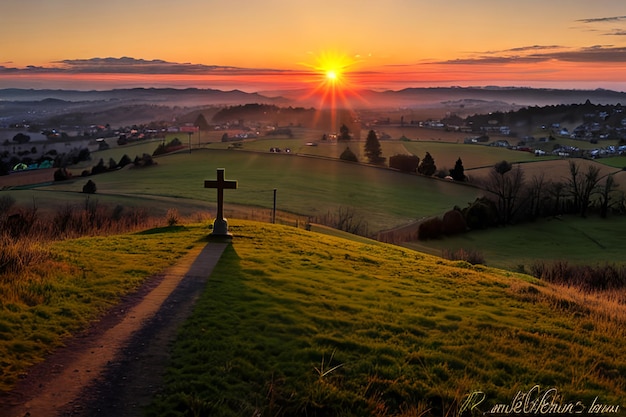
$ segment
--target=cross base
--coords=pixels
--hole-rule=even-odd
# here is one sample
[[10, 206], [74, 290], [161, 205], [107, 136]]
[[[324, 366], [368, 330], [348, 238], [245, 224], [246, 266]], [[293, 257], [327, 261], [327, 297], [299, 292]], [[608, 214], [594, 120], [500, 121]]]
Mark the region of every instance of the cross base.
[[228, 224], [226, 219], [222, 218], [216, 218], [213, 224], [213, 230], [208, 236], [210, 240], [232, 240], [233, 235], [228, 232]]

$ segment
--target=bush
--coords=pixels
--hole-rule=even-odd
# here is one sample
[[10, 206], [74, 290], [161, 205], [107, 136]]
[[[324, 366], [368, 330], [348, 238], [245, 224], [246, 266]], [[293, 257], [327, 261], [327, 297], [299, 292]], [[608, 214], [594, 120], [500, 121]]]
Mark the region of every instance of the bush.
[[586, 291], [620, 290], [626, 288], [626, 266], [611, 264], [593, 266], [587, 265], [574, 265], [570, 264], [566, 261], [556, 261], [550, 262], [538, 261], [531, 265], [531, 274], [537, 278], [556, 284], [570, 286], [574, 286]]
[[416, 155], [398, 154], [389, 158], [389, 167], [392, 168], [397, 169], [402, 172], [407, 172], [416, 173], [419, 165], [420, 159]]
[[83, 186], [82, 191], [84, 193], [91, 194], [95, 194], [97, 189], [95, 182], [91, 181], [93, 180], [88, 180], [88, 182]]
[[133, 163], [137, 167], [144, 167], [149, 166], [156, 165], [151, 155], [144, 153], [141, 158], [137, 155]]
[[442, 233], [446, 235], [451, 235], [463, 233], [467, 230], [467, 225], [464, 217], [461, 211], [455, 209], [447, 212], [444, 214], [442, 222]]
[[421, 240], [436, 239], [441, 237], [443, 229], [443, 221], [438, 216], [424, 221], [419, 225], [418, 232], [418, 239]]
[[177, 209], [168, 209], [166, 216], [168, 226], [173, 226], [177, 225], [180, 221], [180, 217], [179, 213]]
[[54, 173], [54, 181], [62, 181], [70, 179], [72, 176], [70, 172], [65, 168], [58, 168]]
[[340, 159], [345, 161], [354, 162], [358, 162], [358, 159], [356, 155], [351, 151], [349, 147], [346, 147], [346, 148], [342, 153], [340, 156]]
[[458, 260], [465, 261], [473, 265], [480, 264], [485, 264], [485, 259], [482, 253], [478, 251], [472, 249], [468, 250], [462, 248], [455, 251], [453, 251], [446, 249], [442, 251], [442, 257], [446, 259], [453, 260]]
[[462, 212], [464, 216], [467, 227], [472, 230], [481, 229], [485, 229], [497, 225], [498, 218], [497, 209], [494, 202], [485, 197], [477, 199], [466, 208]]
[[107, 168], [105, 167], [103, 159], [100, 159], [97, 165], [93, 167], [92, 166], [91, 174], [94, 175], [95, 175], [106, 172], [107, 170]]
[[128, 155], [124, 154], [122, 158], [120, 160], [118, 164], [119, 167], [122, 168], [132, 163], [132, 161]]

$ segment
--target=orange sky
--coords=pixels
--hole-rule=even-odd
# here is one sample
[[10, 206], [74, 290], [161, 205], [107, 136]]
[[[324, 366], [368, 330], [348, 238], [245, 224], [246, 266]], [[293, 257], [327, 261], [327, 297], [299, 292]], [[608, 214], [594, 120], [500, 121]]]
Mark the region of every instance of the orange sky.
[[626, 3], [622, 0], [527, 0], [520, 2], [497, 0], [450, 0], [446, 2], [415, 0], [318, 0], [314, 2], [297, 0], [231, 0], [224, 2], [201, 0], [164, 1], [160, 0], [4, 0], [0, 17], [0, 87], [101, 89], [115, 87], [159, 86], [216, 88], [255, 91], [303, 87], [315, 81], [325, 66], [340, 65], [353, 88], [398, 89], [413, 86], [482, 85], [533, 86], [567, 88], [608, 88], [626, 92]]

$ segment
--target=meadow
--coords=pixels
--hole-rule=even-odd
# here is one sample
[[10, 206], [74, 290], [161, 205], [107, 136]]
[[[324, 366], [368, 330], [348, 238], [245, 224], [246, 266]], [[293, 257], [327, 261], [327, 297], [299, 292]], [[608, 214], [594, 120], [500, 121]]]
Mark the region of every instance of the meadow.
[[468, 250], [475, 249], [480, 251], [487, 265], [504, 269], [529, 273], [533, 264], [538, 261], [566, 261], [577, 264], [598, 265], [609, 263], [624, 263], [623, 253], [624, 249], [623, 236], [624, 218], [604, 219], [596, 217], [581, 218], [577, 216], [562, 216], [551, 218], [541, 219], [521, 225], [474, 231], [460, 235], [425, 241], [405, 242], [402, 246], [441, 257], [444, 251]]
[[[480, 191], [472, 187], [412, 175], [402, 174], [385, 169], [324, 159], [300, 157], [283, 153], [276, 154], [230, 150], [215, 150], [203, 149], [191, 152], [182, 152], [158, 158], [156, 166], [143, 169], [128, 169], [105, 173], [91, 178], [97, 185], [97, 193], [93, 198], [109, 196], [132, 196], [148, 205], [153, 201], [169, 199], [170, 203], [177, 201], [182, 205], [187, 201], [215, 202], [216, 191], [203, 188], [204, 180], [215, 178], [216, 168], [225, 168], [226, 178], [238, 180], [238, 190], [226, 190], [226, 210], [229, 204], [268, 208], [273, 206], [273, 190], [277, 189], [277, 209], [307, 217], [321, 216], [345, 206], [354, 207], [367, 222], [371, 233], [446, 211], [456, 204], [463, 205], [479, 196]], [[23, 192], [22, 201], [29, 200], [27, 196], [64, 195], [80, 193], [86, 179], [79, 178], [65, 182], [51, 184]]]
[[626, 393], [625, 364], [619, 359], [624, 348], [624, 305], [595, 296], [549, 285], [523, 275], [452, 261], [376, 242], [355, 242], [283, 226], [235, 221], [232, 225], [234, 240], [214, 271], [192, 317], [180, 331], [166, 377], [166, 386], [149, 408], [147, 415], [286, 416], [294, 415], [325, 416], [454, 416], [470, 392], [481, 391], [486, 399], [475, 412], [486, 412], [495, 404], [509, 404], [518, 390], [526, 391], [538, 384], [542, 390], [556, 387], [564, 402], [580, 402], [588, 408], [595, 398], [605, 404], [620, 404]]

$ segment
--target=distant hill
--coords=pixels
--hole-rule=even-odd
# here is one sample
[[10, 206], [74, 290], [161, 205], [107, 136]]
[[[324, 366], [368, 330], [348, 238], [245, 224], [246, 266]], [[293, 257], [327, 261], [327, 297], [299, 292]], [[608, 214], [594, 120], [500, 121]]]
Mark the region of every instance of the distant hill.
[[202, 106], [229, 106], [249, 103], [284, 104], [284, 99], [267, 97], [254, 93], [247, 93], [239, 90], [225, 91], [209, 89], [134, 88], [97, 91], [15, 89], [0, 89], [0, 110], [2, 117], [0, 124], [18, 123], [26, 120], [32, 123], [47, 122], [54, 118], [57, 122], [71, 120], [79, 124], [82, 119], [92, 124], [108, 124], [115, 125], [138, 124], [158, 120], [170, 120], [181, 112], [174, 109], [181, 108], [195, 108]]
[[192, 88], [184, 89], [162, 88], [143, 88], [100, 90], [80, 91], [76, 90], [26, 89], [14, 89], [0, 89], [0, 102], [13, 101], [39, 101], [47, 99], [55, 99], [73, 102], [98, 101], [118, 101], [140, 103], [155, 103], [171, 105], [183, 105], [187, 106], [213, 104], [243, 104], [252, 102], [269, 103], [280, 102], [281, 98], [266, 97], [256, 93], [248, 93], [238, 90], [225, 91], [213, 89], [202, 89]]
[[[142, 123], [158, 120], [170, 120], [199, 107], [221, 107], [250, 104], [267, 104], [285, 107], [292, 106], [296, 107], [319, 108], [327, 104], [320, 96], [311, 96], [310, 91], [299, 90], [247, 93], [239, 90], [225, 91], [213, 89], [134, 88], [130, 89], [95, 90], [89, 91], [43, 89], [0, 89], [0, 124], [9, 124], [25, 120], [40, 122], [59, 115], [75, 114], [70, 120], [81, 120], [80, 114], [88, 115], [91, 122], [115, 125], [133, 123]], [[501, 87], [438, 87], [434, 88], [409, 88], [397, 91], [378, 91], [364, 90], [347, 95], [336, 102], [337, 106], [355, 109], [383, 110], [394, 109], [435, 109], [443, 115], [449, 112], [465, 115], [495, 111], [509, 111], [528, 106], [584, 103], [588, 100], [595, 104], [611, 104], [626, 103], [626, 93], [607, 90], [571, 90]], [[187, 110], [175, 112], [183, 108]]]
[[[626, 93], [603, 89], [586, 90], [546, 89], [511, 87], [426, 87], [424, 88], [411, 88], [395, 91], [361, 91], [346, 100], [355, 108], [385, 109], [394, 108], [432, 108], [463, 109], [469, 107], [476, 107], [489, 110], [511, 110], [525, 106], [582, 103], [588, 100], [595, 104], [617, 104], [626, 102]], [[262, 94], [275, 95], [295, 99], [306, 96], [304, 89], [296, 91], [280, 91], [266, 92]], [[315, 99], [311, 99], [309, 104], [315, 104]]]

